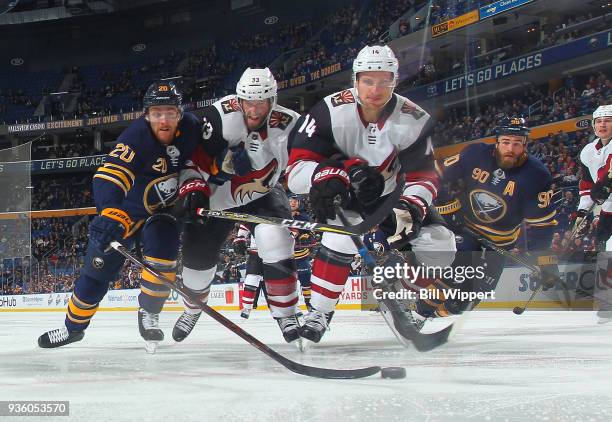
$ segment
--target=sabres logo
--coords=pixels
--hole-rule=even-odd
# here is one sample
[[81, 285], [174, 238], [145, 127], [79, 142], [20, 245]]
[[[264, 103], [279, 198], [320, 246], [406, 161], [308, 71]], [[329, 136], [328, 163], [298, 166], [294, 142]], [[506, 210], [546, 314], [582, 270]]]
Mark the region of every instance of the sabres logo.
[[331, 97], [331, 103], [333, 107], [336, 107], [340, 105], [354, 103], [355, 101], [354, 97], [351, 91], [349, 90], [344, 90], [340, 92]]
[[270, 116], [269, 123], [269, 128], [278, 128], [285, 131], [293, 119], [291, 115], [281, 112], [277, 111], [273, 111]]
[[224, 113], [224, 114], [233, 113], [231, 112], [241, 111], [240, 106], [236, 98], [232, 98], [225, 101], [221, 102], [221, 107]]
[[276, 159], [274, 159], [260, 170], [256, 170], [244, 176], [234, 176], [231, 180], [231, 189], [232, 197], [236, 203], [242, 203], [245, 198], [251, 200], [254, 193], [266, 194], [272, 188], [271, 182], [278, 168], [278, 163]]
[[488, 224], [496, 222], [503, 218], [505, 215], [507, 210], [507, 206], [504, 200], [498, 196], [488, 191], [477, 189], [470, 193], [469, 198], [472, 211], [475, 217], [482, 222]]

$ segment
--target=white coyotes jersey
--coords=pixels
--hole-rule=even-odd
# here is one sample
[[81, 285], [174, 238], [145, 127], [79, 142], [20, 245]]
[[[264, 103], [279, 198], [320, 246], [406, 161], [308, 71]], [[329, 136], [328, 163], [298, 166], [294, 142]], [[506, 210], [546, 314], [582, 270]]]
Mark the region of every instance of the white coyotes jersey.
[[[334, 153], [339, 152], [347, 158], [357, 158], [367, 161], [368, 165], [378, 167], [385, 180], [384, 194], [390, 193], [396, 186], [396, 176], [400, 168], [398, 154], [402, 151], [412, 147], [418, 140], [425, 143], [411, 159], [418, 161], [423, 160], [426, 154], [430, 154], [434, 151], [428, 139], [421, 139], [426, 124], [430, 119], [429, 114], [410, 100], [397, 94], [393, 95], [385, 115], [376, 123], [365, 123], [361, 117], [356, 99], [357, 94], [355, 87], [328, 96], [300, 120], [296, 136], [292, 143], [289, 178], [289, 187], [293, 192], [303, 194], [309, 191], [313, 172], [316, 167], [316, 156], [330, 157]], [[431, 204], [432, 192], [435, 188], [432, 183], [427, 189], [422, 186], [410, 188], [405, 194], [419, 195]]]
[[[238, 146], [242, 144], [247, 152], [253, 171], [243, 176], [234, 175], [230, 180], [221, 185], [210, 183], [211, 191], [210, 207], [214, 210], [224, 210], [244, 205], [266, 195], [277, 182], [287, 166], [288, 156], [288, 136], [299, 117], [298, 113], [278, 105], [274, 107], [266, 125], [258, 131], [249, 131], [246, 125], [236, 95], [224, 97], [205, 110], [203, 118], [203, 149], [212, 155], [221, 148]], [[203, 164], [196, 151], [192, 161], [198, 168], [200, 177], [209, 180], [209, 169]], [[182, 181], [195, 176], [192, 172], [181, 177]]]
[[[580, 185], [580, 198], [579, 209], [587, 209], [594, 203], [590, 197], [590, 189], [592, 184], [603, 178], [607, 174], [611, 171], [612, 151], [612, 142], [603, 145], [598, 137], [595, 140], [585, 146], [580, 153], [580, 160], [582, 164], [583, 176]], [[609, 197], [602, 206], [602, 211], [608, 213], [612, 213], [612, 198]]]

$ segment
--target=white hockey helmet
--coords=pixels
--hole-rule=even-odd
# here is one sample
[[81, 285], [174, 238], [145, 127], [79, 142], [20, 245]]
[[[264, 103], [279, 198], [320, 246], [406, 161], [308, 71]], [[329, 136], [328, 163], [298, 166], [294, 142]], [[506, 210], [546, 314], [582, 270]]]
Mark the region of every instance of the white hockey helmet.
[[260, 100], [271, 99], [271, 105], [273, 108], [276, 104], [277, 96], [277, 82], [267, 66], [265, 69], [255, 68], [247, 68], [242, 75], [236, 86], [236, 93], [238, 98], [246, 100]]
[[360, 50], [357, 56], [353, 62], [352, 71], [353, 69], [353, 85], [356, 85], [357, 74], [361, 72], [372, 71], [385, 71], [393, 73], [394, 81], [395, 85], [397, 83], [399, 66], [398, 61], [390, 47], [379, 45], [375, 45], [373, 46], [367, 46]]
[[595, 120], [600, 117], [612, 117], [612, 103], [607, 105], [600, 106], [593, 112], [592, 117], [592, 122], [593, 128], [595, 125]]

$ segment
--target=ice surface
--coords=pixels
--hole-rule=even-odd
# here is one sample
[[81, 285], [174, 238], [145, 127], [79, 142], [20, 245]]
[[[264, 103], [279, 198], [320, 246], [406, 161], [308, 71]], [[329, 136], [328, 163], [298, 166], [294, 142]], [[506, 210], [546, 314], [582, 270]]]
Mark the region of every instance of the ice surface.
[[[179, 313], [164, 312], [160, 320], [167, 337], [154, 355], [147, 355], [138, 333], [136, 312], [101, 312], [96, 315], [83, 341], [58, 349], [43, 350], [37, 347], [36, 340], [41, 333], [63, 323], [63, 313], [0, 313], [0, 400], [70, 400], [70, 420], [87, 421], [273, 421], [478, 421], [482, 420], [501, 421], [612, 421], [612, 323], [597, 326], [594, 312], [527, 312], [519, 317], [509, 312], [472, 312], [450, 343], [432, 352], [421, 353], [401, 347], [378, 314], [338, 311], [323, 341], [303, 354], [283, 341], [278, 328], [267, 312], [254, 312], [249, 320], [241, 320], [236, 312], [224, 313], [248, 331], [291, 359], [310, 365], [338, 368], [359, 367], [373, 365], [407, 367], [407, 378], [399, 380], [386, 380], [376, 376], [360, 380], [321, 380], [293, 374], [205, 315], [190, 337], [181, 344], [171, 340], [171, 329]], [[44, 417], [35, 419], [49, 421], [55, 418]]]

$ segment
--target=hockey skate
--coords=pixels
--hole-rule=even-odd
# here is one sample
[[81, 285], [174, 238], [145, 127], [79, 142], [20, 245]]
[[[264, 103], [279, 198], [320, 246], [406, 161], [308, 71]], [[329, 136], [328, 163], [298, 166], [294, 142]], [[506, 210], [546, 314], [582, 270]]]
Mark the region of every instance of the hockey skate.
[[[406, 299], [390, 299], [386, 296], [377, 302], [381, 314], [396, 337], [406, 348], [411, 345], [406, 325], [410, 325], [412, 329], [417, 332], [421, 331], [427, 319], [416, 312], [416, 301], [405, 294]], [[377, 283], [372, 282], [372, 287], [387, 293], [397, 293], [403, 290], [412, 290], [409, 286], [408, 282], [395, 277], [391, 278], [385, 277], [383, 280]], [[399, 265], [403, 265], [406, 261], [402, 255], [395, 251], [391, 251], [378, 258], [377, 264], [383, 267]]]
[[248, 319], [250, 315], [251, 309], [251, 308], [244, 307], [241, 311], [240, 316], [245, 319]]
[[201, 312], [195, 313], [191, 313], [183, 312], [183, 313], [176, 322], [172, 332], [172, 337], [176, 342], [180, 342], [184, 340], [191, 332], [195, 326], [201, 315]]
[[59, 347], [75, 342], [82, 340], [84, 336], [84, 331], [74, 331], [70, 332], [64, 325], [64, 327], [46, 332], [38, 338], [38, 343], [39, 347], [44, 348], [54, 348]]
[[138, 322], [140, 334], [145, 341], [145, 349], [147, 353], [154, 354], [157, 348], [158, 343], [164, 339], [164, 335], [159, 326], [159, 313], [151, 313], [142, 308], [140, 308], [138, 312]]
[[328, 329], [328, 315], [313, 308], [304, 318], [304, 325], [299, 328], [299, 335], [302, 337], [315, 343], [319, 342], [324, 334]]
[[299, 324], [295, 314], [290, 316], [286, 317], [275, 318], [286, 342], [290, 343], [298, 339], [299, 339]]

